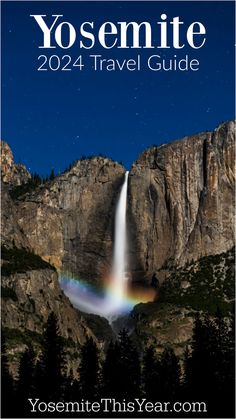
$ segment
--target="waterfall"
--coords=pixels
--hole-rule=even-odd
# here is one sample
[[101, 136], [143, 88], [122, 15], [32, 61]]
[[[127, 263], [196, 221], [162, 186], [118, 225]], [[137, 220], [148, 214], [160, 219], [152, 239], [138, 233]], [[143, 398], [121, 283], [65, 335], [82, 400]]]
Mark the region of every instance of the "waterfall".
[[125, 178], [118, 199], [115, 214], [115, 227], [114, 242], [113, 257], [111, 273], [109, 277], [109, 282], [106, 286], [105, 296], [101, 297], [91, 290], [88, 285], [82, 281], [78, 281], [65, 275], [60, 275], [60, 283], [62, 288], [74, 306], [86, 312], [98, 314], [106, 317], [111, 322], [121, 315], [130, 311], [135, 304], [140, 301], [135, 299], [130, 299], [128, 295], [126, 271], [127, 271], [127, 239], [126, 218], [127, 200], [128, 178], [129, 173], [128, 170], [125, 174]]
[[116, 309], [121, 308], [126, 294], [126, 290], [127, 282], [126, 278], [127, 260], [126, 253], [127, 255], [127, 242], [126, 219], [127, 198], [128, 178], [129, 173], [127, 170], [125, 174], [125, 179], [123, 184], [121, 190], [116, 209], [115, 218], [115, 234], [114, 249], [113, 260], [112, 273], [110, 287], [115, 298], [114, 302]]
[[126, 219], [127, 199], [128, 179], [129, 173], [127, 170], [125, 177], [118, 199], [115, 214], [115, 230], [114, 245], [112, 267], [110, 275], [106, 280], [105, 295], [101, 296], [93, 289], [90, 284], [78, 278], [78, 280], [68, 273], [64, 274], [60, 273], [60, 285], [74, 306], [80, 310], [90, 313], [94, 313], [107, 318], [111, 325], [118, 318], [130, 312], [135, 305], [141, 302], [153, 301], [156, 294], [147, 289], [143, 289], [137, 293], [134, 288], [131, 293], [127, 286], [127, 238]]

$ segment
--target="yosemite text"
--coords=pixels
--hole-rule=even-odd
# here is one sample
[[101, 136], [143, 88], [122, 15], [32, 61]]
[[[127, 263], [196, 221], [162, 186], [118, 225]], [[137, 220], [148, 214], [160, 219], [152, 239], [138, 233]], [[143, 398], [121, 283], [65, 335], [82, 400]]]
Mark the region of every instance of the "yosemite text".
[[99, 26], [93, 21], [89, 21], [83, 22], [76, 27], [65, 19], [63, 15], [54, 15], [48, 16], [43, 14], [37, 15], [30, 15], [36, 22], [42, 36], [42, 42], [38, 47], [44, 49], [60, 48], [65, 49], [69, 49], [75, 45], [81, 49], [92, 49], [97, 44], [106, 49], [119, 48], [123, 49], [132, 48], [155, 48], [164, 49], [173, 48], [177, 50], [183, 49], [186, 45], [196, 50], [202, 48], [206, 41], [206, 29], [202, 22], [196, 21], [187, 26], [178, 15], [170, 20], [167, 15], [163, 13], [155, 24], [145, 21], [139, 23], [132, 21], [131, 22], [121, 21], [116, 23], [108, 21]]

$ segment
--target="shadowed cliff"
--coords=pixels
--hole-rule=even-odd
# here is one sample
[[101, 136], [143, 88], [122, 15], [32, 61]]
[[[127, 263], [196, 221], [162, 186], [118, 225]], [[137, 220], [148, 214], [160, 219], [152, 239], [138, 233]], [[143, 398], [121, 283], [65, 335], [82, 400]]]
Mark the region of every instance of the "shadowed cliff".
[[222, 124], [213, 132], [199, 134], [159, 147], [154, 147], [146, 150], [134, 164], [130, 173], [129, 194], [129, 228], [131, 232], [130, 249], [133, 262], [132, 269], [136, 278], [150, 280], [152, 273], [162, 270], [174, 265], [181, 266], [192, 260], [196, 260], [203, 256], [218, 254], [231, 248], [234, 243], [234, 142], [235, 124], [233, 121]]

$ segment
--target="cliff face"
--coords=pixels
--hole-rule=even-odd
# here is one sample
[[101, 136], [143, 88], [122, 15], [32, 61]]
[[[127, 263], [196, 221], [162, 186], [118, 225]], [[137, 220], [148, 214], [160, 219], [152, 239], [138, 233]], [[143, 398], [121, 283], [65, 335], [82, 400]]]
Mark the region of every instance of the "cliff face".
[[11, 247], [14, 243], [18, 247], [22, 247], [29, 248], [29, 243], [21, 227], [19, 226], [17, 218], [16, 207], [9, 194], [8, 188], [6, 184], [2, 183], [1, 186], [1, 242]]
[[128, 318], [127, 323], [132, 320], [132, 334], [136, 341], [142, 348], [146, 345], [152, 344], [157, 352], [162, 352], [166, 346], [171, 346], [175, 351], [175, 353], [183, 357], [186, 346], [191, 343], [193, 326], [196, 312], [207, 312], [213, 317], [219, 308], [225, 317], [233, 310], [235, 278], [234, 272], [235, 260], [235, 249], [233, 248], [226, 252], [212, 256], [204, 257], [195, 262], [191, 262], [187, 266], [174, 269], [159, 291], [159, 296], [156, 302], [136, 305]]
[[80, 347], [85, 341], [86, 337], [91, 337], [102, 350], [112, 337], [113, 339], [113, 333], [107, 320], [94, 315], [84, 314], [75, 309], [63, 292], [60, 287], [56, 270], [51, 265], [44, 261], [38, 256], [23, 248], [9, 247], [3, 245], [2, 248], [1, 309], [1, 319], [4, 332], [7, 340], [8, 352], [11, 357], [10, 365], [13, 375], [17, 377], [17, 370], [19, 361], [19, 357], [29, 343], [33, 345], [37, 353], [41, 350], [41, 336], [50, 313], [54, 312], [57, 318], [61, 336], [63, 337], [66, 349], [67, 364], [68, 372], [72, 368], [75, 376], [77, 375], [78, 361], [78, 351]]
[[74, 308], [59, 286], [58, 274], [54, 268], [43, 261], [48, 261], [57, 268], [88, 279], [92, 277], [96, 279], [111, 261], [112, 243], [112, 228], [114, 204], [124, 173], [123, 167], [105, 158], [97, 158], [80, 161], [70, 170], [54, 180], [35, 187], [29, 177], [15, 179], [18, 168], [14, 163], [10, 148], [2, 143], [2, 162], [11, 162], [2, 166], [2, 208], [1, 219], [2, 229], [1, 233], [2, 243], [2, 324], [6, 332], [8, 351], [11, 356], [11, 370], [15, 376], [20, 354], [30, 342], [40, 349], [40, 337], [49, 314], [52, 310], [57, 315], [61, 335], [68, 341], [68, 368], [73, 368], [75, 375], [78, 364], [78, 349], [87, 336], [92, 336], [99, 347], [103, 347], [114, 336], [108, 321], [95, 315], [83, 314]]
[[[189, 261], [198, 259], [202, 256], [220, 253], [232, 247], [234, 240], [234, 138], [235, 122], [221, 124], [214, 132], [195, 135], [166, 145], [147, 149], [133, 165], [129, 179], [128, 216], [130, 269], [134, 280], [149, 281], [153, 273], [158, 271], [161, 279], [161, 272], [173, 265], [181, 266]], [[43, 258], [62, 271], [68, 271], [75, 276], [94, 281], [99, 281], [109, 269], [112, 257], [114, 213], [120, 187], [124, 178], [124, 168], [111, 160], [101, 157], [78, 161], [72, 168], [62, 175], [15, 200], [14, 205], [7, 197], [4, 205], [3, 236], [12, 241], [15, 232], [16, 239], [32, 249]], [[15, 167], [12, 155], [4, 142], [2, 155], [3, 167], [3, 180], [10, 182], [11, 189], [15, 184]], [[6, 222], [8, 217], [12, 218], [11, 223]], [[10, 231], [8, 224], [15, 225]]]
[[182, 266], [189, 261], [198, 259], [202, 256], [218, 254], [233, 247], [234, 239], [234, 142], [235, 122], [231, 122], [220, 125], [213, 133], [205, 133], [183, 139], [170, 144], [146, 150], [134, 164], [130, 173], [129, 196], [130, 258], [134, 279], [150, 278], [152, 274], [173, 264]]
[[8, 184], [14, 186], [20, 185], [26, 183], [31, 177], [31, 176], [24, 165], [20, 164], [16, 164], [14, 161], [13, 155], [11, 150], [7, 143], [3, 141], [1, 141], [1, 149], [0, 162], [2, 174], [2, 178], [3, 182]]
[[[81, 343], [85, 340], [85, 326], [81, 320], [78, 312], [74, 310], [70, 302], [61, 290], [57, 278], [57, 273], [53, 270], [49, 268], [48, 269], [26, 270], [25, 272], [17, 273], [2, 277], [2, 283], [4, 299], [4, 303], [2, 306], [2, 314], [3, 326], [10, 328], [21, 330], [26, 329], [36, 333], [42, 333], [44, 324], [46, 323], [49, 314], [52, 310], [58, 318], [61, 335], [67, 339], [71, 338], [73, 341]], [[12, 294], [9, 290], [13, 290]], [[9, 292], [9, 297], [6, 297]]]
[[44, 259], [48, 261], [57, 268], [65, 272], [69, 271], [73, 275], [81, 278], [99, 280], [108, 269], [112, 258], [113, 226], [115, 204], [118, 192], [124, 176], [124, 168], [108, 159], [102, 158], [94, 158], [89, 160], [78, 161], [73, 168], [61, 176], [19, 199], [16, 204], [16, 211], [18, 223], [22, 229], [32, 249]]

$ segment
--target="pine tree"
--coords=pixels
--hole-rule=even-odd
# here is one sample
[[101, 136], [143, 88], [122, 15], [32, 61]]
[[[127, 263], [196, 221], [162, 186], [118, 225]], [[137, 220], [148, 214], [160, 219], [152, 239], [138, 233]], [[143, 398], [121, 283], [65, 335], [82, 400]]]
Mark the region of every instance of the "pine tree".
[[99, 392], [99, 361], [98, 350], [96, 344], [91, 337], [87, 338], [85, 343], [82, 347], [81, 352], [81, 361], [79, 370], [80, 378], [80, 388], [82, 397], [87, 399], [92, 400], [96, 398]]
[[188, 400], [191, 395], [192, 379], [191, 372], [192, 374], [192, 356], [188, 347], [189, 346], [187, 346], [184, 353], [184, 372], [183, 376], [182, 385], [183, 394], [185, 399]]
[[17, 398], [17, 404], [21, 414], [27, 417], [29, 414], [29, 408], [27, 400], [29, 398], [33, 398], [35, 394], [34, 380], [34, 376], [35, 370], [34, 372], [35, 362], [35, 354], [32, 346], [29, 346], [23, 354], [20, 360], [18, 377], [16, 394]]
[[103, 366], [102, 374], [103, 392], [104, 397], [108, 397], [121, 398], [122, 388], [121, 364], [121, 354], [120, 347], [118, 342], [110, 342], [107, 351], [105, 360]]
[[192, 345], [191, 368], [191, 383], [189, 383], [190, 388], [189, 389], [192, 399], [196, 399], [203, 400], [206, 395], [206, 387], [208, 387], [209, 375], [209, 368], [208, 364], [209, 356], [208, 352], [209, 348], [209, 340], [208, 331], [205, 325], [197, 312], [195, 320], [193, 331]]
[[160, 389], [160, 399], [167, 399], [167, 395], [170, 400], [175, 400], [178, 398], [180, 391], [180, 368], [179, 361], [174, 352], [172, 348], [166, 348], [163, 353], [161, 359], [161, 381], [162, 385]]
[[64, 383], [64, 399], [65, 401], [78, 400], [81, 398], [79, 382], [75, 379], [73, 373], [72, 369], [71, 368], [69, 376], [65, 378]]
[[235, 417], [235, 307], [233, 307], [231, 315], [228, 333], [228, 345], [227, 350], [225, 356], [226, 360], [225, 365], [225, 403], [227, 407], [227, 413], [229, 417]]
[[119, 333], [118, 340], [114, 343], [110, 343], [103, 366], [102, 376], [103, 388], [103, 393], [104, 397], [114, 397], [118, 400], [125, 398], [128, 400], [139, 396], [140, 392], [140, 386], [141, 376], [139, 355], [126, 330], [124, 329]]
[[119, 344], [121, 356], [120, 361], [120, 372], [122, 383], [122, 397], [128, 399], [132, 399], [140, 394], [140, 387], [141, 375], [139, 355], [137, 350], [133, 344], [128, 334], [127, 330], [123, 329], [119, 334]]
[[46, 400], [61, 400], [63, 396], [62, 392], [64, 379], [63, 370], [65, 362], [64, 353], [64, 349], [62, 339], [60, 335], [56, 317], [54, 313], [50, 313], [43, 336], [42, 353], [36, 367], [36, 378], [38, 394]]
[[227, 360], [228, 338], [228, 327], [225, 321], [221, 311], [217, 308], [216, 317], [214, 323], [214, 342], [212, 342], [213, 346], [214, 361], [214, 365], [215, 373], [214, 372], [216, 389], [218, 395], [224, 391], [225, 384], [225, 371]]
[[216, 319], [217, 339], [216, 349], [217, 348], [215, 363], [216, 363], [216, 370], [217, 394], [216, 396], [218, 401], [217, 406], [222, 417], [233, 417], [235, 414], [235, 343], [235, 315], [234, 310], [231, 314], [229, 322], [223, 318], [222, 313], [218, 310]]
[[[185, 367], [185, 389], [187, 389], [190, 399], [195, 400], [201, 400], [208, 404], [208, 413], [213, 417], [225, 416], [228, 403], [224, 403], [228, 399], [229, 389], [226, 384], [229, 382], [230, 371], [232, 371], [232, 362], [229, 362], [230, 366], [227, 371], [227, 356], [229, 345], [228, 326], [219, 310], [218, 309], [217, 316], [214, 320], [206, 314], [202, 320], [198, 314], [196, 317], [193, 332], [192, 354], [188, 357], [188, 361]], [[231, 383], [234, 388], [233, 379]]]
[[1, 412], [3, 417], [10, 417], [14, 416], [14, 403], [15, 399], [13, 379], [10, 373], [9, 372], [9, 368], [7, 355], [6, 350], [6, 342], [4, 333], [2, 330], [1, 337], [1, 408], [2, 406]]
[[49, 178], [50, 182], [51, 181], [55, 179], [55, 173], [54, 168], [52, 168]]
[[144, 354], [143, 365], [144, 363], [143, 370], [143, 386], [145, 397], [149, 400], [157, 400], [159, 397], [159, 392], [162, 384], [161, 381], [161, 368], [160, 363], [155, 354], [154, 347], [150, 345], [146, 350]]

